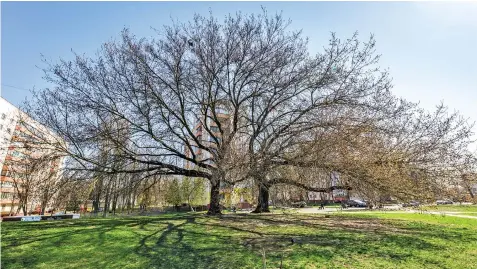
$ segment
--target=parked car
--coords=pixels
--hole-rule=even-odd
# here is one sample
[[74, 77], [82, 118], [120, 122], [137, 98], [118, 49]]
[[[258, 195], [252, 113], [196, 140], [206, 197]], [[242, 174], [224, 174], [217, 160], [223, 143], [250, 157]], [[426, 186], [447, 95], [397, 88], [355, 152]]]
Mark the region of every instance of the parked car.
[[437, 200], [436, 203], [438, 205], [440, 205], [453, 204], [453, 202], [449, 200]]
[[37, 208], [39, 209], [36, 209], [28, 211], [28, 214], [33, 215], [39, 215], [41, 213], [41, 209]]
[[239, 203], [238, 203], [235, 205], [237, 209], [242, 210], [252, 209], [253, 207], [250, 203], [246, 202], [241, 202]]
[[300, 208], [304, 208], [306, 206], [306, 202], [302, 201], [298, 201], [300, 202], [293, 202], [291, 205], [294, 207]]
[[349, 207], [367, 207], [367, 203], [363, 201], [359, 200], [355, 200], [351, 199], [351, 200], [346, 201], [346, 205]]
[[409, 201], [411, 202], [403, 203], [402, 206], [405, 207], [416, 207], [420, 206], [420, 202], [418, 201]]

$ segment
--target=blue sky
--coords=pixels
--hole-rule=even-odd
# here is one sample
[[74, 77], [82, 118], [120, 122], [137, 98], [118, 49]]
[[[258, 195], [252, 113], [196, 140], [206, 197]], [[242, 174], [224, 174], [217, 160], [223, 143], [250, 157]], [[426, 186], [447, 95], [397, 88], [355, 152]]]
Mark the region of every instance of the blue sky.
[[381, 66], [389, 69], [393, 77], [394, 93], [411, 101], [420, 101], [424, 108], [433, 109], [441, 100], [453, 110], [458, 110], [473, 121], [477, 121], [477, 15], [477, 3], [425, 2], [1, 2], [1, 95], [15, 105], [19, 105], [29, 94], [25, 89], [46, 87], [42, 77], [43, 73], [37, 66], [42, 67], [41, 54], [52, 60], [72, 57], [71, 49], [78, 53], [93, 54], [104, 42], [117, 37], [124, 27], [128, 27], [137, 36], [149, 37], [154, 35], [153, 27], [157, 28], [170, 23], [171, 18], [187, 21], [197, 12], [205, 15], [210, 11], [220, 18], [229, 13], [240, 11], [246, 13], [259, 12], [263, 5], [271, 13], [283, 11], [283, 15], [293, 20], [292, 28], [303, 29], [304, 34], [310, 37], [310, 52], [317, 52], [327, 44], [330, 31], [336, 32], [339, 37], [348, 38], [356, 29], [364, 40], [373, 32], [377, 41], [377, 50], [382, 56]]

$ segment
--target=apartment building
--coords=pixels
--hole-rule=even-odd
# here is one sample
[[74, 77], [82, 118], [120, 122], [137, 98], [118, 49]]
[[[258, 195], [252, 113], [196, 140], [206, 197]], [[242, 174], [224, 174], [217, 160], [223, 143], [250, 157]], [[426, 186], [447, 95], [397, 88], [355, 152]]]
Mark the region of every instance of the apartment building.
[[[201, 122], [198, 122], [194, 127], [193, 132], [196, 138], [204, 145], [212, 149], [217, 148], [216, 138], [220, 144], [222, 139], [222, 135], [219, 128], [216, 123], [208, 117]], [[246, 182], [242, 182], [233, 187], [234, 189], [223, 182], [222, 181], [220, 189], [220, 194], [223, 205], [228, 206], [234, 204], [248, 202], [247, 196], [250, 196], [251, 188]], [[229, 127], [232, 124], [230, 114], [225, 108], [220, 107], [216, 111], [216, 115], [221, 125], [221, 128], [226, 136], [229, 132]], [[194, 154], [198, 160], [202, 160], [208, 164], [214, 166], [213, 157], [209, 151], [198, 148], [194, 141], [190, 141]], [[189, 169], [201, 169], [193, 163], [185, 160], [184, 168]], [[192, 157], [192, 153], [186, 145], [184, 151], [186, 156]], [[234, 143], [233, 147], [239, 147], [243, 146], [239, 139]], [[210, 186], [206, 186], [206, 193], [210, 192]]]
[[[217, 144], [214, 139], [214, 136], [220, 143], [222, 136], [216, 123], [209, 118], [204, 119], [207, 125], [207, 129], [202, 122], [198, 122], [194, 127], [193, 131], [194, 135], [199, 142], [204, 145], [211, 148], [217, 148]], [[197, 147], [195, 141], [191, 140], [190, 143], [192, 146], [193, 152], [198, 160], [206, 160], [205, 162], [208, 164], [213, 165], [213, 161], [211, 161], [212, 155], [210, 152], [201, 149]], [[224, 126], [228, 126], [228, 122], [231, 117], [225, 109], [219, 108], [221, 109], [217, 109], [216, 114], [219, 121]], [[195, 169], [198, 167], [193, 163], [186, 160], [184, 167], [187, 169]], [[185, 155], [192, 158], [192, 153], [186, 145], [185, 150]], [[207, 131], [208, 128], [210, 132]]]
[[[58, 140], [47, 128], [36, 122], [27, 115], [11, 104], [6, 99], [0, 97], [0, 165], [1, 173], [0, 182], [1, 192], [0, 201], [1, 215], [13, 215], [20, 211], [18, 206], [21, 206], [20, 194], [24, 193], [25, 180], [40, 176], [46, 173], [54, 173], [59, 170], [62, 160], [57, 159], [38, 169], [33, 174], [32, 169], [29, 165], [28, 160], [37, 159], [48, 153], [44, 146], [41, 151], [33, 147], [25, 146], [38, 142], [38, 137], [50, 137]], [[35, 211], [39, 205], [40, 197], [32, 195], [29, 200], [27, 205], [28, 211]]]
[[[19, 201], [14, 188], [14, 183], [13, 179], [7, 176], [8, 170], [6, 165], [4, 165], [7, 157], [12, 155], [11, 149], [11, 142], [15, 129], [18, 117], [18, 109], [4, 99], [0, 97], [0, 165], [1, 171], [0, 190], [1, 192], [0, 197], [1, 215], [9, 214], [12, 209], [17, 209]], [[8, 157], [9, 160], [12, 157]]]

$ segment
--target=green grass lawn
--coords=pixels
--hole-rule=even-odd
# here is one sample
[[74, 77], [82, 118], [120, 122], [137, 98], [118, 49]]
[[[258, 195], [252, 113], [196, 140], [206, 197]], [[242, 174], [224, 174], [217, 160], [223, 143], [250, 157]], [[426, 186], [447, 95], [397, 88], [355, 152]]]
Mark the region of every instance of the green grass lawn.
[[222, 218], [206, 217], [201, 213], [169, 214], [151, 217], [118, 218], [114, 219], [86, 219], [30, 223], [10, 222], [2, 223], [2, 251], [1, 268], [222, 268], [262, 268], [265, 260], [267, 268], [280, 268], [281, 260], [285, 268], [477, 268], [477, 220], [446, 216], [403, 213], [368, 213], [362, 214], [335, 213], [327, 217], [323, 214], [310, 214], [226, 215]]

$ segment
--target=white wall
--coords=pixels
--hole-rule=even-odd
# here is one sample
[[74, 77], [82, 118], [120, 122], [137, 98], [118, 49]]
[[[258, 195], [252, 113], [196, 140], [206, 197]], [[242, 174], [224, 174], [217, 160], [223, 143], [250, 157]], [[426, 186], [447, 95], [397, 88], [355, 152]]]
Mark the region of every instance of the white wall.
[[19, 116], [19, 110], [7, 101], [0, 96], [0, 168], [2, 167], [7, 153], [8, 147], [10, 145], [10, 141], [15, 129], [16, 124]]

